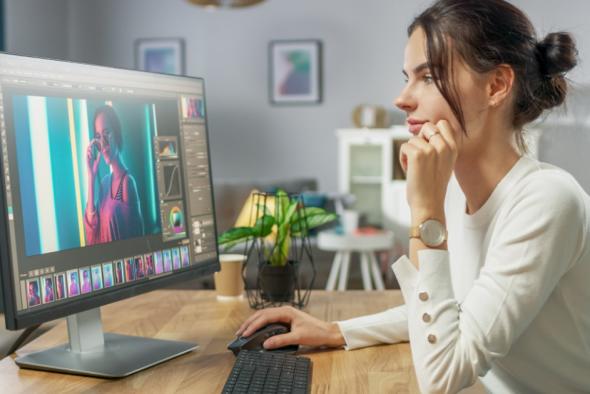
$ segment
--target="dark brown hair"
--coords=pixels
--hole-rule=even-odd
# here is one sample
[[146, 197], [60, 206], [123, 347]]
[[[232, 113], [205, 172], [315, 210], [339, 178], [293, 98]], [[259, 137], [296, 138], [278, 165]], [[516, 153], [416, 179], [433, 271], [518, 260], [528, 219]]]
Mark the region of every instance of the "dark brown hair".
[[[466, 134], [465, 121], [458, 92], [451, 79], [453, 72], [453, 57], [455, 53], [474, 71], [482, 73], [488, 72], [502, 64], [511, 66], [515, 74], [515, 96], [512, 123], [516, 130], [516, 141], [520, 151], [526, 151], [522, 130], [523, 126], [539, 117], [543, 111], [562, 104], [568, 89], [565, 73], [573, 68], [577, 63], [577, 50], [573, 37], [567, 32], [550, 33], [542, 41], [538, 41], [532, 23], [522, 11], [504, 0], [438, 0], [416, 18], [408, 28], [408, 36], [418, 27], [424, 31], [427, 43], [427, 60], [436, 85], [460, 123], [462, 129]], [[449, 40], [453, 49], [449, 50]]]

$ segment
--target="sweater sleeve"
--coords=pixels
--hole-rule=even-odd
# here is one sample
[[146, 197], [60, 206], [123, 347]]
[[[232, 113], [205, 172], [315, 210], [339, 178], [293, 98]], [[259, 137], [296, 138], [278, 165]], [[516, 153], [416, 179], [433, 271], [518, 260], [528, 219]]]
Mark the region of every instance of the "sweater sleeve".
[[359, 317], [343, 321], [336, 322], [340, 329], [346, 343], [345, 349], [350, 350], [382, 343], [395, 343], [404, 341], [408, 341], [407, 311], [405, 304], [376, 314]]
[[584, 238], [585, 207], [570, 185], [561, 184], [550, 186], [532, 183], [512, 199], [495, 224], [487, 253], [479, 276], [461, 304], [455, 299], [451, 284], [448, 251], [423, 249], [418, 253], [419, 271], [415, 268], [407, 257], [403, 256], [393, 266], [408, 309], [408, 326], [413, 360], [421, 392], [456, 392], [473, 384], [478, 376], [483, 376], [491, 367], [491, 361], [507, 354], [514, 342], [533, 320], [555, 288], [559, 280], [578, 258]]

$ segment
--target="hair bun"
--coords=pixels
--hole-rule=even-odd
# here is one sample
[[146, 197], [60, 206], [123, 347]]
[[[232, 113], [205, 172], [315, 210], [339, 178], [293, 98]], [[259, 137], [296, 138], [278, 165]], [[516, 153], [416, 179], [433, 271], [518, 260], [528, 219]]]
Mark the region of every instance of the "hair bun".
[[539, 62], [542, 75], [546, 77], [551, 77], [560, 76], [574, 68], [577, 63], [578, 50], [572, 35], [566, 32], [549, 33], [542, 41], [537, 42], [537, 48], [539, 56]]

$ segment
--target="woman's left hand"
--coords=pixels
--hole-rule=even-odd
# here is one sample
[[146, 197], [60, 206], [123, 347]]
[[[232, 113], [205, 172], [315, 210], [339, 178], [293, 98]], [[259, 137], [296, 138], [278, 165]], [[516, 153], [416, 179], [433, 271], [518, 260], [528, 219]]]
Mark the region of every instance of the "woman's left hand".
[[427, 219], [442, 215], [444, 216], [444, 201], [449, 180], [453, 171], [458, 153], [458, 148], [454, 132], [447, 120], [441, 120], [435, 125], [429, 122], [423, 125], [419, 134], [403, 144], [400, 150], [400, 163], [406, 173], [407, 185], [407, 198], [412, 214], [412, 222], [415, 226]]

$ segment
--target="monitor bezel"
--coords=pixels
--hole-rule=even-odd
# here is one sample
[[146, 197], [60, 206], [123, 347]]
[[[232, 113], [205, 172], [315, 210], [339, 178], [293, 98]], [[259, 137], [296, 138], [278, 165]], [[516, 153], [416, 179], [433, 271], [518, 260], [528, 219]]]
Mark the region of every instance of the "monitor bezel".
[[[174, 272], [161, 276], [148, 278], [117, 288], [113, 288], [97, 294], [41, 309], [24, 313], [17, 313], [16, 300], [17, 294], [20, 290], [14, 288], [12, 264], [10, 264], [11, 255], [6, 201], [5, 197], [6, 189], [4, 176], [0, 176], [0, 229], [3, 233], [0, 237], [0, 263], [1, 275], [0, 290], [3, 296], [6, 329], [17, 330], [95, 308], [169, 286], [174, 284], [209, 275], [220, 270], [220, 264], [217, 257], [206, 260], [185, 270]], [[206, 97], [205, 80], [201, 77], [155, 73], [119, 67], [111, 67], [46, 58], [16, 55], [5, 52], [0, 52], [0, 57], [6, 56], [24, 59], [44, 60], [65, 65], [70, 64], [92, 68], [100, 68], [106, 71], [123, 71], [175, 79], [180, 80], [200, 80], [203, 87], [203, 97]], [[207, 103], [206, 98], [204, 102], [205, 114], [205, 131], [209, 170], [209, 182], [211, 193], [211, 200], [214, 231], [217, 235], [217, 224], [215, 218], [216, 211], [215, 206], [209, 137], [209, 125]], [[4, 163], [0, 159], [0, 173], [4, 173]], [[219, 257], [219, 247], [215, 238], [215, 252]]]

